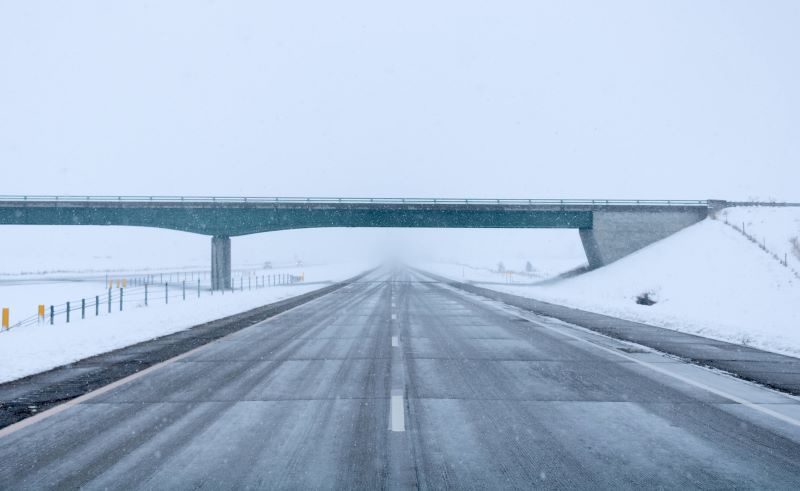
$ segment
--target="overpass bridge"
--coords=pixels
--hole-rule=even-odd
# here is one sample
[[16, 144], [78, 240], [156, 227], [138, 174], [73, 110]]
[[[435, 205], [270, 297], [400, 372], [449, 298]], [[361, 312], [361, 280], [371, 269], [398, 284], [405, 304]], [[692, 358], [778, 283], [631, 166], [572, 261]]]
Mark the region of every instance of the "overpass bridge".
[[725, 207], [725, 201], [685, 200], [568, 200], [546, 199], [471, 199], [239, 197], [101, 196], [0, 196], [0, 224], [35, 225], [100, 225], [156, 227], [212, 236], [212, 288], [229, 288], [231, 280], [231, 237], [249, 234], [290, 229], [328, 227], [416, 227], [439, 228], [570, 228], [578, 230], [590, 267], [595, 268], [605, 265], [704, 219], [712, 209]]

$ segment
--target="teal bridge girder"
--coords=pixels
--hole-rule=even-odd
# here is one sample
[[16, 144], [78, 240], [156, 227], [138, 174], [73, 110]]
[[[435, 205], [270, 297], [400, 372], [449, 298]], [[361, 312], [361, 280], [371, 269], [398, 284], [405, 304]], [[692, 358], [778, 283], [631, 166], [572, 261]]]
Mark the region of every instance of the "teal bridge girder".
[[102, 225], [156, 227], [214, 236], [235, 236], [290, 229], [329, 227], [412, 227], [435, 228], [561, 228], [592, 229], [592, 212], [599, 210], [648, 209], [708, 208], [708, 201], [692, 200], [608, 200], [381, 198], [216, 197], [128, 196], [0, 196], [0, 224], [35, 225]]

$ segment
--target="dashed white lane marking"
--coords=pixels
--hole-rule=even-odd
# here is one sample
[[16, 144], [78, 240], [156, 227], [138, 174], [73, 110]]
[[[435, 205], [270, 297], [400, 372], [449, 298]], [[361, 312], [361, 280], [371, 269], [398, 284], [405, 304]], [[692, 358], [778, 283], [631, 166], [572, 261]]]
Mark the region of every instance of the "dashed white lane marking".
[[588, 344], [606, 352], [648, 368], [661, 374], [668, 376], [709, 392], [785, 422], [796, 426], [800, 426], [800, 420], [795, 419], [745, 399], [694, 380], [682, 375], [674, 373], [656, 364], [641, 360], [618, 351], [598, 344], [591, 341], [545, 324], [531, 319], [523, 315], [515, 314], [518, 317], [523, 318], [534, 323], [539, 326], [575, 340]]
[[399, 341], [398, 336], [392, 336], [391, 339], [391, 346], [394, 347], [399, 347]]
[[396, 432], [405, 432], [404, 404], [403, 399], [403, 391], [395, 389], [391, 393], [391, 401], [390, 406], [391, 418], [391, 431]]

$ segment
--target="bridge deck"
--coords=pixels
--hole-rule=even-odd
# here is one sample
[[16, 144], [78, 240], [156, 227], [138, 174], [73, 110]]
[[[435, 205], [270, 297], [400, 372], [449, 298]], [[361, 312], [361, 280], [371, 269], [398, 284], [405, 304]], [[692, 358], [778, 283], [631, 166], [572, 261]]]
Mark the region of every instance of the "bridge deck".
[[234, 236], [287, 229], [325, 227], [526, 228], [567, 228], [590, 229], [593, 224], [593, 212], [606, 209], [623, 210], [674, 210], [690, 208], [708, 208], [708, 202], [684, 200], [544, 200], [522, 199], [441, 199], [371, 198], [279, 198], [86, 196], [28, 196], [0, 197], [0, 224], [59, 225], [112, 225], [158, 227], [216, 236]]

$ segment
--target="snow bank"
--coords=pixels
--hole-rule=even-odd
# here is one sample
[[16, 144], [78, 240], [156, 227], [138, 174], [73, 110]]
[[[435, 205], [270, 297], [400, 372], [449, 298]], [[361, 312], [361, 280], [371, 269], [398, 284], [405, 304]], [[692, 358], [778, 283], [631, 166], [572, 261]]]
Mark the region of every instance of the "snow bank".
[[[0, 332], [0, 382], [8, 381], [150, 339], [183, 330], [195, 325], [231, 315], [327, 286], [330, 282], [339, 281], [352, 277], [370, 268], [369, 263], [344, 264], [300, 268], [296, 271], [282, 271], [296, 274], [303, 270], [306, 282], [288, 286], [275, 286], [247, 291], [221, 294], [217, 292], [212, 296], [206, 291], [200, 299], [188, 295], [186, 301], [171, 299], [169, 305], [153, 300], [148, 307], [128, 308], [120, 313], [114, 304], [114, 312], [65, 324], [62, 318], [56, 325], [43, 325], [23, 326]], [[37, 299], [47, 295], [48, 288], [76, 288], [75, 284], [61, 285], [40, 284]], [[73, 320], [79, 318], [79, 312], [74, 314]], [[34, 291], [31, 285], [27, 293]]]
[[[739, 233], [720, 221], [708, 219], [603, 268], [572, 278], [532, 285], [490, 284], [483, 286], [514, 294], [677, 330], [800, 357], [800, 281], [787, 269]], [[745, 212], [754, 224], [758, 223], [776, 237], [793, 233], [783, 229], [786, 223], [772, 224], [768, 218], [782, 215], [767, 208]], [[483, 275], [472, 274], [472, 270], [455, 265], [425, 264], [421, 268], [459, 280], [481, 281]], [[637, 297], [648, 292], [657, 303], [650, 306], [636, 304]]]

